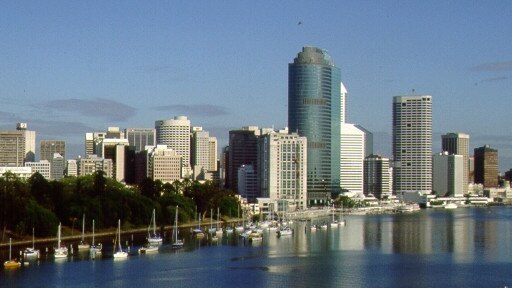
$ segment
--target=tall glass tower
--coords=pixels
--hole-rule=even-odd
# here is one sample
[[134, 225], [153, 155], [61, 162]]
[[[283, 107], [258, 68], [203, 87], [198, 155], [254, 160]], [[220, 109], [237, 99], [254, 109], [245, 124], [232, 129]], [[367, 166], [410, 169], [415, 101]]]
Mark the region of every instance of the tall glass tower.
[[341, 81], [340, 70], [334, 63], [325, 50], [314, 47], [304, 47], [294, 60], [289, 66], [288, 101], [288, 123], [290, 132], [296, 132], [301, 136], [307, 137], [307, 196], [310, 205], [325, 203], [329, 198], [331, 193], [339, 193], [340, 187], [340, 148], [341, 96], [340, 85]]

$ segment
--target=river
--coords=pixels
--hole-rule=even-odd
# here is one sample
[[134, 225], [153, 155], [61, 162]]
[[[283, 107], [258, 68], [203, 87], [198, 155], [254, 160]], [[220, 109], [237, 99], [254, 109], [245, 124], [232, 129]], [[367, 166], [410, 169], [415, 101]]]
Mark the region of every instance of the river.
[[[504, 207], [491, 208], [425, 209], [415, 213], [371, 215], [346, 215], [347, 226], [314, 231], [309, 230], [310, 222], [293, 222], [294, 236], [277, 237], [275, 231], [265, 232], [262, 242], [253, 244], [243, 240], [235, 234], [221, 237], [218, 243], [213, 243], [207, 238], [197, 240], [185, 229], [181, 233], [185, 239], [185, 248], [175, 251], [169, 246], [169, 238], [156, 255], [139, 255], [135, 252], [144, 239], [135, 236], [130, 256], [123, 260], [113, 260], [111, 247], [105, 247], [104, 255], [94, 260], [90, 259], [88, 254], [75, 254], [67, 259], [55, 260], [50, 255], [42, 255], [41, 259], [15, 270], [2, 269], [0, 273], [0, 287], [216, 287], [432, 287], [512, 287], [512, 208]], [[131, 240], [131, 235], [122, 234], [123, 241]]]

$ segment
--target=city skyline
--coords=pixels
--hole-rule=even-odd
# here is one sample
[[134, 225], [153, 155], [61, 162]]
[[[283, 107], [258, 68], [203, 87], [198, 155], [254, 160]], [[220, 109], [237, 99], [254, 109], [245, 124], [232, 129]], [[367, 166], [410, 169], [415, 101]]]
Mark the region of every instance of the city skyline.
[[313, 2], [266, 2], [249, 5], [242, 3], [161, 3], [151, 4], [134, 2], [112, 3], [28, 3], [6, 3], [0, 13], [1, 36], [0, 83], [0, 130], [13, 130], [17, 122], [25, 122], [37, 135], [37, 147], [43, 139], [61, 139], [66, 141], [68, 160], [84, 153], [84, 133], [105, 130], [108, 126], [153, 128], [154, 121], [184, 115], [191, 119], [192, 125], [203, 127], [219, 140], [219, 147], [226, 146], [229, 130], [246, 126], [287, 127], [287, 64], [302, 46], [313, 46], [326, 49], [341, 69], [341, 78], [348, 91], [346, 115], [348, 122], [362, 125], [374, 134], [376, 154], [391, 157], [392, 98], [397, 95], [426, 94], [433, 96], [433, 154], [441, 151], [441, 135], [452, 132], [468, 133], [471, 137], [470, 151], [487, 143], [499, 151], [500, 172], [512, 168], [512, 135], [505, 119], [507, 102], [511, 89], [512, 60], [508, 38], [512, 31], [512, 3], [420, 2], [325, 2], [321, 9]]

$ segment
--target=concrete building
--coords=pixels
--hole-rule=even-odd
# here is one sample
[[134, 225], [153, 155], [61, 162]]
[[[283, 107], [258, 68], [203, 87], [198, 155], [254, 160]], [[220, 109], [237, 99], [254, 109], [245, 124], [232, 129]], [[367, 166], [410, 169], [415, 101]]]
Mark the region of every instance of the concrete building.
[[77, 160], [78, 176], [82, 176], [91, 175], [98, 171], [102, 171], [105, 173], [105, 177], [112, 178], [113, 176], [113, 161], [110, 159], [106, 159], [99, 157], [95, 155], [91, 155], [86, 158], [80, 158]]
[[467, 194], [468, 190], [468, 184], [470, 183], [469, 176], [469, 170], [470, 172], [469, 165], [469, 135], [464, 133], [449, 133], [442, 136], [442, 151], [446, 151], [450, 154], [462, 155], [464, 160], [463, 183], [465, 183], [463, 190], [463, 194]]
[[258, 140], [260, 133], [260, 129], [255, 126], [248, 126], [243, 128], [240, 130], [233, 130], [229, 131], [229, 144], [228, 163], [226, 167], [226, 188], [233, 190], [236, 194], [238, 191], [238, 169], [243, 165], [252, 165], [255, 171], [258, 171], [257, 162]]
[[[307, 196], [307, 141], [306, 137], [302, 137], [295, 133], [289, 134], [287, 129], [279, 131], [274, 131], [260, 136], [258, 146], [258, 169], [260, 197], [268, 198], [274, 203], [285, 201], [290, 209], [290, 211], [307, 208], [308, 201]], [[324, 197], [331, 196], [326, 193]]]
[[55, 153], [57, 153], [63, 157], [65, 160], [65, 141], [61, 140], [41, 140], [40, 145], [40, 160], [46, 160], [51, 161], [53, 158]]
[[361, 130], [355, 124], [341, 123], [340, 152], [340, 183], [341, 191], [350, 192], [356, 194], [363, 194], [364, 174], [363, 176], [365, 152], [365, 131]]
[[71, 159], [66, 161], [66, 170], [65, 175], [69, 177], [74, 177], [78, 176], [78, 169], [77, 160], [73, 159]]
[[17, 123], [16, 130], [6, 131], [0, 131], [0, 166], [15, 166], [19, 167], [24, 166], [24, 162], [35, 162], [35, 151], [36, 132], [27, 130], [27, 123]]
[[145, 150], [145, 146], [156, 146], [156, 129], [150, 128], [125, 128], [125, 136], [128, 141], [130, 146], [135, 147], [135, 152], [137, 153]]
[[39, 172], [45, 179], [50, 180], [51, 178], [51, 165], [49, 161], [47, 160], [41, 160], [37, 162], [27, 162], [25, 163], [25, 167], [31, 167], [33, 173]]
[[388, 197], [392, 195], [391, 185], [392, 175], [390, 171], [390, 163], [389, 158], [386, 158], [379, 155], [373, 155], [373, 154], [365, 158], [364, 165], [364, 195], [374, 195], [376, 198], [381, 199]]
[[154, 180], [159, 180], [165, 183], [171, 183], [182, 178], [182, 159], [184, 158], [166, 145], [156, 145], [158, 146], [151, 147], [147, 146], [147, 177], [148, 177]]
[[238, 187], [237, 191], [241, 197], [246, 198], [248, 202], [253, 203], [257, 200], [255, 199], [260, 196], [258, 192], [258, 180], [257, 173], [252, 165], [243, 165], [239, 167], [237, 175], [238, 179], [237, 183]]
[[107, 133], [105, 132], [88, 132], [86, 133], [85, 134], [85, 157], [87, 157], [93, 155], [98, 155], [98, 153], [96, 150], [96, 145], [104, 139], [105, 139]]
[[208, 171], [218, 171], [218, 142], [216, 137], [209, 136], [209, 156], [208, 167]]
[[327, 200], [325, 196], [326, 192], [333, 193], [340, 193], [340, 125], [342, 116], [341, 107], [341, 82], [340, 69], [334, 63], [326, 51], [315, 47], [304, 47], [294, 60], [288, 67], [288, 122], [289, 130], [307, 138], [308, 142], [307, 169], [308, 201], [313, 205], [323, 204]]
[[13, 173], [17, 177], [20, 179], [26, 180], [30, 178], [32, 176], [33, 172], [32, 173], [32, 168], [27, 166], [21, 167], [1, 167], [0, 165], [0, 175], [2, 175], [2, 176], [7, 172]]
[[393, 99], [393, 154], [394, 160], [393, 179], [394, 191], [400, 198], [408, 200], [407, 196], [416, 197], [417, 194], [430, 194], [432, 189], [432, 97], [427, 95], [421, 96], [395, 96]]
[[113, 164], [113, 178], [120, 182], [124, 182], [125, 180], [126, 156], [129, 145], [128, 139], [112, 138], [105, 138], [96, 145], [96, 150], [99, 157], [107, 159], [111, 159]]
[[198, 176], [197, 171], [204, 171], [202, 172], [208, 171], [209, 166], [210, 162], [209, 132], [202, 129], [202, 127], [193, 127], [192, 130], [191, 157], [192, 155], [192, 166], [194, 169], [194, 179], [197, 179]]
[[474, 149], [474, 179], [475, 183], [482, 184], [484, 188], [494, 188], [498, 187], [498, 150], [491, 148], [487, 145]]
[[55, 153], [50, 161], [50, 179], [55, 180], [53, 179], [58, 180], [64, 178], [65, 162], [65, 160], [63, 156], [58, 153]]
[[191, 152], [191, 127], [190, 120], [183, 116], [177, 116], [172, 119], [155, 121], [156, 137], [157, 145], [167, 145], [168, 148], [173, 149], [176, 153], [182, 157], [182, 173], [183, 177], [191, 177], [191, 160], [190, 156]]
[[[464, 167], [464, 155], [452, 154], [446, 151], [438, 154], [434, 154], [432, 159], [433, 167], [433, 191], [435, 191], [436, 195], [442, 197], [461, 197], [467, 193], [468, 184], [463, 181]], [[465, 186], [466, 190], [463, 190]]]

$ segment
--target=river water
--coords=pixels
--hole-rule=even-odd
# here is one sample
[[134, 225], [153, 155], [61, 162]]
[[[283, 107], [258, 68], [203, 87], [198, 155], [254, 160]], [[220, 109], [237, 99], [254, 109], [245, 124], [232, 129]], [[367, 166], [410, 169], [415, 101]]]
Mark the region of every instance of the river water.
[[[512, 208], [504, 207], [486, 208], [430, 209], [408, 214], [362, 215], [344, 216], [347, 226], [312, 232], [309, 228], [310, 222], [294, 222], [294, 236], [278, 238], [274, 231], [264, 233], [264, 240], [260, 243], [251, 243], [244, 241], [236, 235], [221, 237], [218, 243], [212, 243], [206, 238], [198, 241], [186, 231], [182, 232], [186, 243], [185, 248], [177, 251], [172, 249], [168, 243], [163, 245], [156, 255], [139, 255], [135, 253], [143, 239], [136, 238], [131, 248], [132, 254], [125, 260], [113, 260], [111, 247], [105, 247], [104, 255], [94, 260], [89, 259], [89, 255], [75, 254], [67, 259], [55, 260], [50, 256], [42, 255], [41, 259], [16, 270], [0, 270], [0, 287], [216, 287], [429, 287], [512, 287]], [[123, 241], [130, 240], [131, 235], [123, 235]]]

